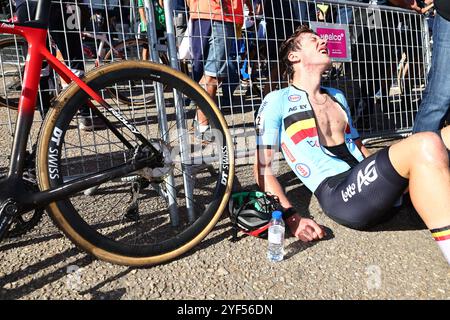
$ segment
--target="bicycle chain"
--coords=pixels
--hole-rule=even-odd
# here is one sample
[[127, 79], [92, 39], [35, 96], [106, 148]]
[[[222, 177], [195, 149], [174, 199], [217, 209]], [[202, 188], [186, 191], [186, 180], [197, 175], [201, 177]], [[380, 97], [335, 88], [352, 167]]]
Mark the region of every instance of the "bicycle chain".
[[[42, 218], [44, 213], [44, 209], [36, 209], [35, 211], [29, 212], [24, 213], [15, 217], [8, 231], [5, 236], [5, 238], [13, 238], [20, 237], [24, 235], [30, 231], [40, 222]], [[23, 181], [27, 190], [35, 192], [38, 192], [39, 190], [35, 176], [34, 160], [33, 157], [34, 155], [27, 152], [25, 163], [25, 168], [23, 177]], [[0, 175], [0, 179], [5, 176], [7, 175]]]

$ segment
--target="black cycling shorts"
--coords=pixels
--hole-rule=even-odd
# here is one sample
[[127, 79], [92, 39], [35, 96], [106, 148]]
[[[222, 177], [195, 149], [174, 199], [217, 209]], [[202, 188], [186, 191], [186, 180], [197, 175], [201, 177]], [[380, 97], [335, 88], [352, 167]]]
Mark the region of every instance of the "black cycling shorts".
[[402, 195], [408, 184], [408, 179], [399, 175], [392, 165], [388, 155], [389, 148], [386, 148], [365, 159], [356, 166], [345, 172], [326, 179], [321, 183], [315, 192], [315, 194], [324, 212], [332, 219], [341, 224], [354, 229], [365, 229], [374, 225], [386, 219], [389, 212], [393, 207], [395, 203]]

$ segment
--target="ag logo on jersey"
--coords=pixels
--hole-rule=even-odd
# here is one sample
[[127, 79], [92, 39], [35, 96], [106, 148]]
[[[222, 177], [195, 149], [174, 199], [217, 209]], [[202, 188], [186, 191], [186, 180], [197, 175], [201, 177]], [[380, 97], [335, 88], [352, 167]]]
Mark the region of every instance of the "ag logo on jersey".
[[290, 107], [288, 111], [289, 113], [298, 111], [299, 110], [303, 110], [307, 109], [307, 105], [295, 105], [297, 106]]
[[300, 176], [304, 178], [308, 178], [310, 176], [311, 172], [310, 168], [305, 164], [303, 163], [300, 163], [296, 164], [295, 168], [297, 172]]

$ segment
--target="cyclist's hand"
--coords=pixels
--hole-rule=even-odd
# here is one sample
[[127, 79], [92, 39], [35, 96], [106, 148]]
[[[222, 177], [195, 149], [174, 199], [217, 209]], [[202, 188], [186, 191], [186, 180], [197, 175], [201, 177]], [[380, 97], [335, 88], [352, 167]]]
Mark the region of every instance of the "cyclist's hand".
[[303, 242], [307, 242], [321, 239], [325, 236], [325, 232], [323, 230], [314, 220], [300, 217], [300, 215], [296, 214], [288, 218], [286, 222], [288, 225], [292, 234]]

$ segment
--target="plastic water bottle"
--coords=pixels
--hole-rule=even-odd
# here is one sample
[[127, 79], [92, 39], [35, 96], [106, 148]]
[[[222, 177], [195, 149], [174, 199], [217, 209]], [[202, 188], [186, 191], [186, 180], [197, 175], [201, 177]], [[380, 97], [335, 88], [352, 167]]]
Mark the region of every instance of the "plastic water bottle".
[[268, 231], [268, 246], [267, 257], [269, 261], [276, 262], [282, 261], [284, 257], [284, 246], [285, 230], [285, 226], [284, 222], [282, 218], [282, 211], [274, 211], [272, 214], [272, 219], [271, 219]]

